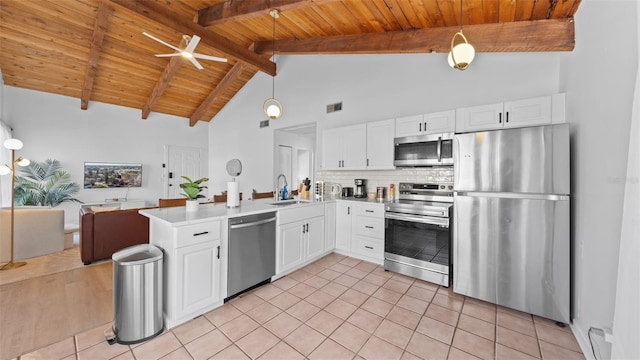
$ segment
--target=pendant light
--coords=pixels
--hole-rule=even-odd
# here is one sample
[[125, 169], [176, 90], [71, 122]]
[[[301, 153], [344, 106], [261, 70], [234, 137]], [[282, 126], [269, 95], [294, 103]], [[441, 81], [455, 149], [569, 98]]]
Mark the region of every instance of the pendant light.
[[[273, 120], [280, 118], [282, 116], [283, 110], [281, 103], [275, 98], [275, 74], [272, 78], [272, 97], [265, 100], [263, 104], [263, 111], [269, 118]], [[275, 29], [276, 19], [279, 18], [280, 11], [276, 9], [272, 9], [269, 13], [273, 19], [273, 27], [272, 50], [272, 56], [275, 64]]]
[[[461, 70], [466, 70], [471, 62], [473, 61], [475, 54], [475, 50], [473, 46], [469, 43], [467, 39], [464, 35], [462, 31], [462, 0], [460, 0], [460, 30], [454, 34], [451, 40], [451, 47], [450, 51], [448, 55], [448, 62], [450, 66], [456, 69]], [[460, 37], [463, 42], [459, 42], [458, 44], [454, 46], [457, 37]]]

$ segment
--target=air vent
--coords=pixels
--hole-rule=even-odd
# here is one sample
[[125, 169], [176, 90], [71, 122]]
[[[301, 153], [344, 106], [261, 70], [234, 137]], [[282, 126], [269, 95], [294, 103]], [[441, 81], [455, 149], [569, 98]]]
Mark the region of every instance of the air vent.
[[267, 119], [265, 120], [260, 121], [260, 128], [269, 127], [269, 120]]
[[336, 103], [327, 105], [327, 114], [330, 113], [343, 110], [342, 109], [342, 102], [338, 102], [340, 103]]

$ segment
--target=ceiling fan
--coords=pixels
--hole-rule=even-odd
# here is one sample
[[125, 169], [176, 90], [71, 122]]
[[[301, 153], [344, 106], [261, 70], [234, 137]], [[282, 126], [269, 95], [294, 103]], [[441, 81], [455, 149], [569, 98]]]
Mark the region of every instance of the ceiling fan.
[[165, 54], [156, 54], [155, 57], [167, 57], [182, 56], [190, 60], [195, 67], [202, 70], [202, 65], [195, 59], [202, 59], [223, 62], [227, 62], [227, 58], [223, 58], [196, 53], [194, 51], [201, 38], [196, 35], [191, 36], [183, 35], [186, 45], [184, 49], [181, 49], [166, 42], [146, 32], [143, 32], [144, 35], [176, 51], [175, 53]]

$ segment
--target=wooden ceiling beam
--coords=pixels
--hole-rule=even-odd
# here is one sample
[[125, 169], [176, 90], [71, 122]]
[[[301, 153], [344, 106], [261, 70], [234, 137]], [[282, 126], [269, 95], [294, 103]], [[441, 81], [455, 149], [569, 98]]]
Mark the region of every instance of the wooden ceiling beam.
[[101, 0], [98, 5], [96, 22], [95, 23], [90, 46], [89, 53], [82, 90], [81, 99], [81, 110], [87, 110], [93, 87], [94, 81], [97, 71], [97, 65], [101, 50], [103, 41], [107, 26], [109, 16], [112, 12], [113, 8], [103, 0]]
[[226, 38], [206, 29], [199, 25], [188, 20], [180, 19], [176, 18], [174, 14], [160, 3], [152, 1], [130, 0], [109, 0], [113, 3], [170, 28], [187, 35], [198, 35], [202, 42], [216, 49], [221, 52], [226, 56], [245, 63], [269, 75], [275, 76], [276, 70], [275, 64], [268, 59], [260, 56], [244, 47], [231, 41]]
[[224, 91], [226, 91], [232, 83], [238, 80], [247, 67], [243, 62], [237, 62], [218, 84], [202, 103], [198, 107], [190, 117], [189, 125], [192, 127], [199, 121], [206, 111], [215, 101], [219, 96], [223, 95]]
[[204, 27], [221, 24], [229, 22], [245, 20], [255, 18], [263, 15], [268, 14], [269, 10], [275, 8], [281, 11], [287, 11], [296, 10], [312, 6], [322, 5], [326, 3], [335, 2], [341, 0], [267, 0], [263, 1], [249, 0], [235, 0], [223, 2], [197, 11], [197, 23]]
[[[166, 90], [170, 82], [178, 68], [182, 60], [182, 58], [178, 56], [173, 56], [175, 57], [171, 57], [169, 62], [166, 66], [161, 76], [155, 86], [151, 94], [142, 109], [142, 119], [146, 119], [150, 113], [153, 107], [162, 96]], [[183, 37], [178, 47], [179, 48], [184, 48], [187, 44], [186, 40]]]
[[[408, 53], [428, 53], [432, 52], [445, 53], [450, 52], [450, 42], [453, 34], [460, 29], [456, 26], [443, 28], [431, 28], [401, 31], [338, 36], [322, 37], [307, 39], [288, 39], [275, 41], [275, 52], [281, 54], [353, 54]], [[468, 40], [475, 48], [476, 52], [534, 52], [557, 51], [572, 51], [575, 46], [575, 30], [573, 18], [561, 19], [512, 22], [508, 23], [496, 23], [464, 26], [463, 31]], [[256, 43], [255, 52], [261, 54], [271, 53], [273, 48], [273, 41], [261, 41]]]

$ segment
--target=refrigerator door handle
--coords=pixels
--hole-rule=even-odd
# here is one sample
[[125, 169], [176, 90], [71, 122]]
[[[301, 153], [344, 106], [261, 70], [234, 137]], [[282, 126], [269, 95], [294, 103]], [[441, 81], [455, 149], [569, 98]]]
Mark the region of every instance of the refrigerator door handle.
[[488, 192], [460, 192], [456, 191], [453, 196], [485, 197], [514, 199], [548, 200], [561, 201], [570, 200], [570, 196], [562, 194], [541, 194], [519, 193]]

